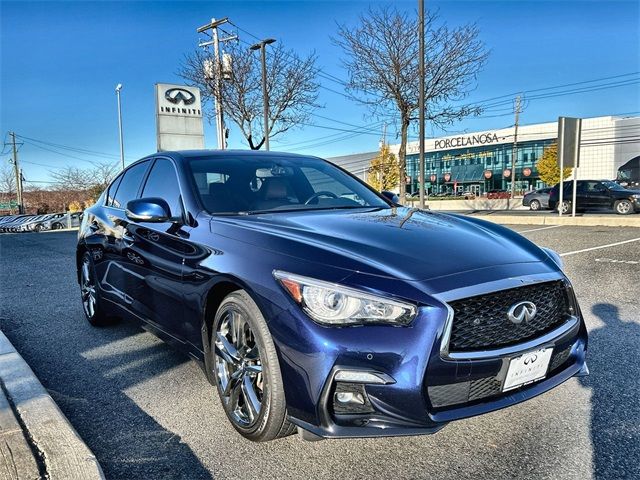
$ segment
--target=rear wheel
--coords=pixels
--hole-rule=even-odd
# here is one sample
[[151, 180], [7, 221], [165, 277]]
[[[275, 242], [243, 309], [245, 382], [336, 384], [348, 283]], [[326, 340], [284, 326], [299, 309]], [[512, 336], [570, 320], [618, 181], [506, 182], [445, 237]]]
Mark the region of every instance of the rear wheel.
[[263, 316], [257, 306], [245, 291], [236, 291], [227, 296], [218, 308], [213, 324], [211, 341], [215, 379], [218, 392], [226, 414], [236, 430], [246, 438], [255, 441], [266, 441], [289, 435], [295, 431], [295, 426], [288, 422], [283, 384], [278, 360], [274, 344]]
[[97, 285], [95, 270], [91, 256], [89, 252], [85, 252], [80, 266], [80, 276], [81, 298], [84, 312], [87, 319], [92, 326], [104, 326], [113, 323], [113, 319], [108, 317], [105, 313], [100, 296], [99, 289]]
[[614, 210], [619, 214], [624, 215], [629, 214], [633, 212], [633, 206], [629, 200], [623, 199], [624, 200], [619, 200], [615, 202], [614, 206]]
[[570, 201], [563, 201], [561, 205], [561, 210], [562, 214], [567, 214], [571, 212], [572, 212], [572, 205]]
[[530, 210], [535, 211], [536, 211], [540, 210], [541, 206], [541, 204], [537, 199], [536, 201], [535, 199], [530, 202]]

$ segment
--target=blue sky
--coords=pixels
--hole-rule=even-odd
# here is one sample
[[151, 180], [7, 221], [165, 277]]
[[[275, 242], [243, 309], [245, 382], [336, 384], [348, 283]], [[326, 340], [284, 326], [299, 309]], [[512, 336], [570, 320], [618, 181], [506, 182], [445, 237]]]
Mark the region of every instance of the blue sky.
[[[49, 170], [67, 165], [88, 166], [90, 161], [118, 160], [117, 114], [114, 87], [118, 83], [125, 85], [122, 93], [126, 156], [128, 162], [155, 151], [154, 84], [158, 82], [181, 82], [175, 73], [184, 54], [196, 48], [198, 36], [194, 30], [212, 17], [228, 17], [243, 29], [259, 37], [272, 37], [303, 54], [316, 51], [319, 66], [326, 73], [346, 80], [340, 61], [341, 52], [329, 41], [337, 22], [353, 25], [370, 4], [389, 3], [360, 1], [214, 2], [85, 2], [81, 1], [55, 2], [0, 1], [0, 135], [12, 130], [25, 137], [112, 155], [98, 156], [45, 146], [48, 150], [26, 142], [21, 148], [20, 157], [27, 180], [49, 180]], [[441, 18], [451, 26], [477, 21], [483, 40], [492, 53], [468, 101], [475, 102], [520, 91], [584, 81], [640, 71], [640, 9], [638, 1], [426, 1], [428, 9], [439, 8]], [[523, 124], [550, 121], [561, 115], [584, 117], [640, 111], [639, 83], [584, 93], [532, 100], [521, 116]], [[352, 128], [335, 122], [315, 117], [316, 127], [298, 128], [272, 140], [272, 150], [292, 150], [326, 157], [378, 149], [379, 134], [366, 134], [346, 138], [346, 133], [320, 127]], [[329, 90], [320, 89], [321, 116], [357, 125], [375, 124], [366, 109]], [[514, 123], [507, 106], [487, 112], [483, 118], [468, 119], [450, 127], [451, 132], [480, 130], [504, 127]], [[211, 125], [205, 125], [206, 147], [215, 148], [215, 131]], [[240, 133], [232, 127], [229, 147], [244, 148]], [[342, 85], [321, 78], [322, 86], [343, 92]], [[418, 2], [394, 2], [400, 9], [413, 10]], [[395, 142], [395, 129], [389, 126], [388, 141]], [[240, 31], [243, 41], [255, 40]], [[0, 161], [7, 162], [9, 157], [3, 154]]]

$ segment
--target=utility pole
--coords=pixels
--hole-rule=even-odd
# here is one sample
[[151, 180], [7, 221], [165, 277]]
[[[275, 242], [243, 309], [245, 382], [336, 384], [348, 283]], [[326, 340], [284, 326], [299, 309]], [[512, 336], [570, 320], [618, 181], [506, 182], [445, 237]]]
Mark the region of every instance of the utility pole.
[[425, 46], [424, 31], [425, 27], [424, 0], [418, 0], [419, 20], [419, 83], [419, 173], [419, 208], [424, 210], [425, 204], [425, 138], [425, 59]]
[[[222, 150], [226, 148], [225, 130], [223, 114], [222, 99], [222, 72], [219, 48], [219, 39], [217, 30], [219, 26], [228, 22], [228, 16], [218, 20], [212, 18], [210, 23], [202, 26], [197, 29], [197, 33], [202, 33], [211, 30], [211, 41], [200, 42], [199, 46], [204, 48], [209, 45], [213, 45], [214, 55], [214, 73], [215, 77], [214, 82], [214, 91], [216, 118], [217, 140], [218, 148]], [[223, 40], [226, 41], [237, 38], [236, 35]]]
[[273, 43], [277, 40], [270, 38], [262, 40], [258, 43], [251, 46], [249, 50], [261, 50], [262, 80], [264, 120], [265, 149], [269, 152], [269, 100], [267, 88], [266, 69], [266, 55], [265, 46]]
[[512, 151], [512, 157], [511, 180], [511, 200], [515, 199], [516, 166], [517, 164], [517, 141], [518, 137], [519, 115], [521, 111], [521, 97], [522, 96], [518, 95], [515, 100], [515, 124], [514, 139]]
[[10, 135], [12, 139], [12, 146], [13, 160], [14, 170], [16, 178], [16, 186], [18, 209], [18, 213], [23, 214], [24, 212], [22, 186], [21, 171], [18, 162], [17, 149], [16, 144], [15, 133], [11, 131]]

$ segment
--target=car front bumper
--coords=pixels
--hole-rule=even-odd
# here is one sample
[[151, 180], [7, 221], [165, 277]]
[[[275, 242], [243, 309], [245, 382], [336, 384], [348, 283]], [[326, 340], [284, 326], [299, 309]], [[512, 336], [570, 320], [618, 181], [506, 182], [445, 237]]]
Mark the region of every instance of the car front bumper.
[[[279, 318], [270, 322], [276, 338], [285, 335], [288, 339], [286, 347], [277, 341], [290, 421], [313, 436], [324, 438], [392, 436], [431, 434], [437, 432], [449, 422], [501, 409], [528, 400], [557, 386], [573, 376], [588, 374], [585, 358], [587, 346], [587, 331], [579, 311], [559, 328], [537, 338], [479, 358], [452, 358], [441, 349], [450, 313], [441, 306], [422, 306], [411, 327], [374, 326], [341, 328], [323, 327], [312, 322], [301, 312], [293, 310], [282, 311]], [[505, 392], [501, 390], [511, 359], [541, 348], [554, 348], [546, 378]], [[358, 392], [365, 397], [364, 411], [337, 411], [336, 394], [346, 388]], [[345, 370], [377, 373], [392, 380], [385, 383], [347, 382], [335, 380], [337, 373]], [[288, 326], [286, 333], [278, 330], [283, 324]]]

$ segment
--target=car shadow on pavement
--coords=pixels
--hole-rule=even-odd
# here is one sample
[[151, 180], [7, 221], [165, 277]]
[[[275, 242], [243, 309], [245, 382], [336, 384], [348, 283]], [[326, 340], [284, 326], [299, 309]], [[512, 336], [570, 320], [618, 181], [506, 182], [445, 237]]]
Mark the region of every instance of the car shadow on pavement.
[[618, 478], [640, 478], [640, 403], [638, 385], [640, 377], [640, 368], [638, 352], [640, 348], [640, 324], [621, 318], [618, 307], [611, 304], [600, 303], [592, 306], [592, 313], [603, 322], [603, 326], [590, 331], [587, 359], [590, 370], [590, 376], [580, 378], [581, 383], [592, 390], [591, 411], [591, 435], [593, 446], [594, 477], [603, 479]]
[[199, 370], [189, 359], [133, 323], [124, 321], [107, 328], [92, 328], [84, 317], [78, 293], [72, 249], [74, 244], [70, 236], [62, 234], [48, 243], [49, 249], [36, 248], [30, 238], [18, 237], [11, 242], [3, 241], [0, 268], [0, 327], [37, 376], [99, 461], [107, 478], [120, 479], [210, 479], [214, 476], [202, 463], [187, 443], [168, 426], [159, 423], [158, 404], [171, 403], [179, 416], [182, 399], [171, 394], [172, 382], [154, 382], [154, 378]]

